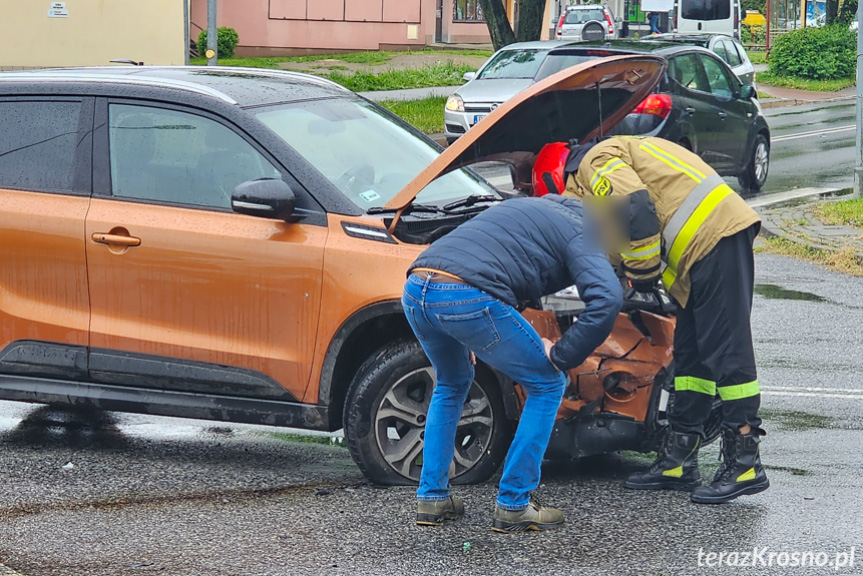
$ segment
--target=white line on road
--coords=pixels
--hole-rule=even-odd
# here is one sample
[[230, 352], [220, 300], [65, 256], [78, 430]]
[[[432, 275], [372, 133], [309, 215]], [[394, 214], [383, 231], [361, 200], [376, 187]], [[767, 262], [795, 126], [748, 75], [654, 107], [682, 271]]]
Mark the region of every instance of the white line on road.
[[765, 390], [761, 389], [761, 395], [779, 396], [800, 397], [833, 398], [844, 399], [856, 399], [863, 400], [863, 393], [851, 394], [828, 393], [810, 392], [801, 392], [781, 391]]
[[856, 129], [856, 124], [832, 128], [822, 129], [775, 137], [771, 139], [772, 143], [796, 139], [808, 137], [816, 135], [837, 133]]

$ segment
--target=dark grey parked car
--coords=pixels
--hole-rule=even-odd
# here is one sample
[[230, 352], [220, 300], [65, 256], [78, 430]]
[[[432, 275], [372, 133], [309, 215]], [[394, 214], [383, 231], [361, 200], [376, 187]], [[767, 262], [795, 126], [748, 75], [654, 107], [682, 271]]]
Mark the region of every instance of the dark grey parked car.
[[614, 128], [614, 134], [658, 136], [680, 144], [698, 154], [723, 176], [736, 176], [744, 190], [759, 191], [766, 181], [769, 167], [770, 131], [757, 99], [754, 87], [742, 83], [724, 61], [707, 49], [689, 45], [651, 41], [617, 40], [605, 42], [586, 42], [564, 46], [550, 51], [537, 74], [539, 79], [579, 63], [602, 57], [626, 54], [650, 54], [662, 56], [669, 61], [668, 71], [656, 90]]

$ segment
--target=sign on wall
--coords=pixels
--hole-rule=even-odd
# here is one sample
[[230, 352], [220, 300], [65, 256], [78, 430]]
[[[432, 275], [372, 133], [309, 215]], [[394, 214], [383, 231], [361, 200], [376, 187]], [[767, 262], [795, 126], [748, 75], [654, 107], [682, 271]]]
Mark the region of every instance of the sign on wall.
[[69, 15], [68, 10], [66, 6], [66, 2], [51, 2], [50, 7], [48, 11], [48, 18], [67, 18]]

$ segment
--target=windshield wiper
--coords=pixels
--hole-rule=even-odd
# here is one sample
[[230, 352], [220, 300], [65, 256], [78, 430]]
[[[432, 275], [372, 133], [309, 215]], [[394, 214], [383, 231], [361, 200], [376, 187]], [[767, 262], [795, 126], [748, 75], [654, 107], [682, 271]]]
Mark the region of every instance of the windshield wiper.
[[[443, 209], [433, 206], [415, 203], [412, 203], [405, 208], [404, 213], [417, 212], [438, 213], [443, 211]], [[365, 211], [366, 213], [372, 215], [378, 214], [393, 213], [397, 212], [400, 209], [381, 207], [371, 207]]]
[[476, 204], [484, 202], [499, 202], [503, 200], [501, 197], [494, 195], [489, 195], [473, 194], [463, 199], [447, 204], [443, 206], [443, 210], [448, 212], [460, 208], [468, 208], [473, 206]]

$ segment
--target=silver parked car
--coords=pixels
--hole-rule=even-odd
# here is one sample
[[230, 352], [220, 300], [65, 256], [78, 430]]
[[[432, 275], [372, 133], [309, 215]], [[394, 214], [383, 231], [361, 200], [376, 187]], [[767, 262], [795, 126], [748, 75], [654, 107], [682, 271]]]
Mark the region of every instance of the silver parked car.
[[755, 70], [742, 44], [736, 39], [725, 34], [705, 33], [678, 33], [674, 34], [662, 34], [652, 35], [646, 38], [651, 40], [699, 46], [708, 49], [716, 54], [729, 65], [741, 83], [755, 87]]
[[556, 28], [556, 39], [571, 41], [612, 39], [616, 38], [616, 29], [614, 16], [607, 6], [593, 4], [589, 5], [568, 6], [561, 15]]
[[499, 105], [536, 81], [535, 76], [550, 50], [566, 44], [565, 42], [549, 41], [512, 43], [492, 55], [476, 73], [468, 72], [463, 78], [468, 82], [450, 96], [445, 105], [445, 137], [450, 144]]

